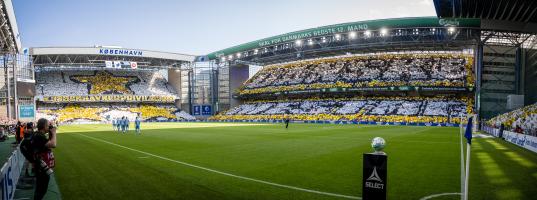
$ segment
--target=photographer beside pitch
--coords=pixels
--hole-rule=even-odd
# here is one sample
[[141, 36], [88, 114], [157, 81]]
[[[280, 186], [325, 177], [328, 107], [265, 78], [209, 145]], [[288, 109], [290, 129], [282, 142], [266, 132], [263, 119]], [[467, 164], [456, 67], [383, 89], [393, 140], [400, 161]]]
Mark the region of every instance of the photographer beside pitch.
[[37, 121], [37, 131], [30, 136], [30, 135], [24, 139], [20, 146], [21, 152], [29, 162], [33, 164], [33, 169], [36, 179], [34, 196], [34, 200], [42, 200], [47, 191], [50, 178], [50, 176], [53, 172], [52, 168], [54, 168], [55, 164], [52, 148], [56, 148], [56, 128], [49, 120], [42, 118]]

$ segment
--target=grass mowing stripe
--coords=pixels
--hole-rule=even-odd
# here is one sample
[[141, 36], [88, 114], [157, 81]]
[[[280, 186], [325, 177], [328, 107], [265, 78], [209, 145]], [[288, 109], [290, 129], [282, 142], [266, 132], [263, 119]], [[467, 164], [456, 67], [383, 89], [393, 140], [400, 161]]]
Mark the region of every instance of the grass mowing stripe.
[[131, 148], [114, 143], [104, 140], [89, 136], [82, 134], [76, 134], [90, 139], [91, 139], [122, 148], [133, 151], [150, 156], [158, 158], [164, 160], [180, 164], [199, 169], [223, 175], [241, 179], [259, 183], [261, 183], [273, 186], [290, 189], [306, 192], [324, 195], [343, 198], [352, 199], [361, 199], [361, 197], [346, 195], [333, 193], [314, 190], [297, 187], [270, 182], [256, 179], [237, 175], [208, 168], [188, 163], [171, 159], [166, 157], [164, 157], [146, 152]]

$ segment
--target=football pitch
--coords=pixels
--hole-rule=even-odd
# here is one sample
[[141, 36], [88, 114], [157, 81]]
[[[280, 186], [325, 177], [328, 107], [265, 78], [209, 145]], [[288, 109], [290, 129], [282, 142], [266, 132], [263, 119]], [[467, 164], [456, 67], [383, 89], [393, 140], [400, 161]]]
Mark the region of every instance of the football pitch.
[[[198, 123], [142, 123], [142, 135], [134, 135], [133, 129], [127, 134], [119, 134], [113, 131], [111, 125], [77, 125], [61, 126], [58, 138], [58, 147], [54, 151], [56, 159], [55, 174], [63, 199], [361, 199], [362, 154], [373, 150], [369, 144], [374, 137], [383, 137], [387, 143], [385, 150], [388, 156], [388, 199], [461, 199], [455, 194], [446, 193], [460, 193], [460, 150], [459, 129], [450, 127], [377, 126], [293, 124], [286, 130], [282, 124]], [[528, 151], [496, 138], [474, 138], [471, 158], [470, 199], [531, 199], [537, 197], [537, 154]]]

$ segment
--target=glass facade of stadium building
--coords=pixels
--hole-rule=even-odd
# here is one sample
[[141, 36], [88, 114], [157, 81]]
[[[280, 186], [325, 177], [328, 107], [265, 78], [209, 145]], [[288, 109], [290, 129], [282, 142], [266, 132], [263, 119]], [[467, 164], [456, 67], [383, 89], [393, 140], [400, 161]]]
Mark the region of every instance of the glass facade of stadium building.
[[242, 101], [232, 96], [236, 93], [243, 84], [249, 78], [259, 70], [260, 66], [254, 66], [252, 71], [252, 66], [244, 64], [219, 63], [214, 61], [204, 62], [193, 62], [190, 68], [181, 70], [181, 109], [190, 111], [189, 113], [199, 118], [203, 119], [229, 109], [242, 103]]
[[190, 66], [184, 69], [181, 69], [181, 108], [188, 111], [191, 115], [202, 116], [201, 109], [202, 106], [211, 106], [213, 102], [212, 103], [212, 98], [213, 94], [211, 90], [212, 89], [211, 85], [212, 79], [211, 81], [213, 66], [210, 62], [193, 62]]
[[19, 119], [23, 121], [33, 121], [35, 116], [35, 87], [34, 70], [31, 57], [27, 55], [15, 54], [4, 54], [0, 56], [0, 65], [2, 66], [2, 70], [0, 70], [0, 116], [10, 119]]
[[212, 61], [207, 62], [194, 62], [190, 69], [182, 70], [182, 85], [183, 85], [181, 98], [182, 110], [189, 110], [191, 114], [199, 118], [205, 118], [215, 114], [223, 110], [229, 109], [231, 99], [230, 86], [230, 67], [226, 65], [219, 65]]
[[526, 96], [525, 97], [526, 104], [533, 104], [537, 103], [537, 49], [528, 49], [525, 54], [526, 58], [525, 62], [526, 64], [524, 71], [525, 77], [524, 84], [525, 82], [525, 88], [524, 88]]
[[500, 114], [537, 102], [537, 85], [536, 76], [537, 70], [535, 62], [537, 57], [535, 48], [537, 43], [535, 34], [519, 33], [504, 31], [492, 31], [489, 30], [481, 32], [481, 39], [476, 48], [477, 68], [477, 80], [479, 86], [477, 92], [477, 104], [480, 118], [489, 119]]

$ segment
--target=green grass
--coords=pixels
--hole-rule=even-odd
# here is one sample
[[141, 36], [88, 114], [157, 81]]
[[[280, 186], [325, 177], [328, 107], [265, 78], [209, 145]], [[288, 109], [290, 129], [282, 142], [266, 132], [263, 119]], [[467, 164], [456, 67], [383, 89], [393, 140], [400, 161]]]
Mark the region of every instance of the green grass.
[[[388, 155], [388, 199], [417, 199], [434, 194], [460, 192], [460, 152], [458, 128], [436, 127], [329, 125], [291, 124], [289, 130], [285, 130], [281, 125], [267, 124], [189, 123], [156, 123], [141, 125], [144, 129], [141, 137], [132, 133], [121, 135], [111, 131], [110, 125], [91, 125], [61, 126], [58, 138], [58, 146], [55, 152], [57, 165], [55, 171], [63, 199], [345, 199], [247, 180], [186, 165], [186, 163], [217, 171], [278, 184], [318, 191], [361, 197], [362, 153], [371, 151], [370, 142], [372, 138], [379, 136], [387, 140], [385, 151]], [[537, 196], [535, 188], [537, 181], [537, 155], [500, 140], [475, 138], [471, 162], [470, 199], [530, 199]], [[458, 196], [445, 196], [437, 199], [458, 199]]]

